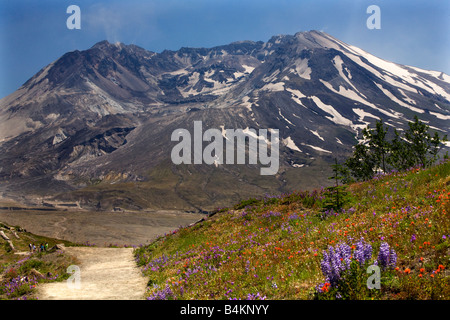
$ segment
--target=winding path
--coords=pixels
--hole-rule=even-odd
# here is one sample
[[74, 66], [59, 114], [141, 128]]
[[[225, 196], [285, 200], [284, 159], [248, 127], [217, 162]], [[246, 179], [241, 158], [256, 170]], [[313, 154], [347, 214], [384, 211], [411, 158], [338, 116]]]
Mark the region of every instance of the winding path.
[[108, 248], [86, 247], [67, 247], [65, 250], [68, 254], [73, 255], [80, 261], [79, 265], [80, 271], [80, 289], [70, 287], [66, 281], [54, 283], [43, 284], [39, 286], [37, 295], [40, 300], [136, 300], [143, 299], [147, 283], [147, 279], [142, 275], [134, 260], [133, 252], [133, 248]]
[[67, 221], [67, 218], [65, 217], [61, 217], [63, 218], [59, 221], [54, 223], [54, 228], [55, 226], [57, 231], [58, 230], [55, 235], [55, 238], [61, 238], [62, 240], [62, 236], [67, 230], [67, 228], [65, 226], [61, 225]]

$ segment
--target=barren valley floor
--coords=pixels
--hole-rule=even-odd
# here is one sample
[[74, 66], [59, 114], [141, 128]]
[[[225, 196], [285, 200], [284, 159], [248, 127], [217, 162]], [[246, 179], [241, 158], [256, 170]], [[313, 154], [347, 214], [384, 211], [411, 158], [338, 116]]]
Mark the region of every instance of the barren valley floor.
[[84, 244], [88, 242], [97, 246], [120, 245], [134, 245], [147, 244], [158, 236], [173, 231], [180, 226], [184, 226], [201, 219], [204, 215], [196, 213], [190, 213], [174, 211], [128, 212], [105, 212], [83, 211], [45, 211], [11, 210], [0, 210], [0, 221], [23, 228], [32, 233]]

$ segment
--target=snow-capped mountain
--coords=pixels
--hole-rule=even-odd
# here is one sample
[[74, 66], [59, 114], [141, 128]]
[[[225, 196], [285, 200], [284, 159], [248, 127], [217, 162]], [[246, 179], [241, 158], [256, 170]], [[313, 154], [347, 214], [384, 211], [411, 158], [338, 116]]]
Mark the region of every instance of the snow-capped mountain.
[[[401, 130], [416, 114], [433, 129], [445, 134], [450, 133], [450, 77], [442, 72], [424, 70], [383, 60], [321, 32], [311, 31], [273, 37], [267, 42], [244, 41], [212, 48], [182, 48], [177, 51], [150, 52], [133, 45], [113, 44], [103, 41], [84, 51], [70, 52], [44, 68], [14, 93], [0, 101], [0, 175], [4, 195], [32, 194], [74, 201], [103, 208], [114, 206], [181, 208], [204, 208], [220, 206], [252, 195], [317, 187], [326, 182], [328, 164], [335, 158], [347, 155], [359, 137], [360, 130], [377, 119], [383, 119], [387, 125]], [[195, 120], [202, 120], [204, 128], [279, 128], [281, 145], [279, 173], [272, 177], [260, 177], [255, 166], [199, 165], [175, 166], [170, 161], [171, 133], [178, 128], [192, 129]]]

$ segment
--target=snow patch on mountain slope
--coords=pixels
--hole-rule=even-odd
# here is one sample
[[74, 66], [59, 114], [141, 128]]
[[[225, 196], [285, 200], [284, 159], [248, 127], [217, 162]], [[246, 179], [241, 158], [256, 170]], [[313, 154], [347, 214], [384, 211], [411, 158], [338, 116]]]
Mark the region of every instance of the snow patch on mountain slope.
[[391, 85], [414, 93], [419, 93], [418, 90], [410, 86], [405, 83], [406, 82], [405, 80], [401, 81], [398, 81], [386, 74], [382, 79]]
[[300, 99], [302, 98], [306, 98], [307, 97], [298, 90], [287, 88], [286, 87], [286, 91], [290, 92], [291, 94], [291, 98], [296, 104], [300, 105], [305, 108], [307, 108], [308, 107], [304, 106]]
[[328, 105], [322, 102], [318, 97], [313, 96], [308, 98], [312, 99], [317, 106], [318, 107], [327, 113], [331, 115], [331, 118], [330, 116], [326, 116], [326, 118], [333, 122], [337, 124], [348, 126], [350, 126], [354, 123], [348, 119], [344, 117], [336, 110], [330, 105]]
[[433, 112], [430, 111], [429, 113], [438, 118], [444, 120], [450, 120], [450, 116], [448, 115], [444, 115], [439, 113]]
[[371, 117], [375, 119], [380, 120], [380, 118], [372, 114], [367, 112], [362, 109], [357, 108], [353, 108], [352, 111], [357, 114], [360, 118], [360, 120], [362, 120], [366, 117]]
[[280, 71], [278, 68], [277, 70], [272, 73], [272, 74], [268, 76], [263, 78], [262, 80], [267, 83], [268, 81], [269, 83], [274, 80], [276, 76], [280, 73]]
[[224, 125], [219, 126], [221, 129], [221, 133], [224, 139], [225, 138], [226, 140], [230, 140], [229, 139], [226, 135], [226, 130]]
[[[419, 87], [427, 91], [432, 94], [437, 94], [442, 96], [448, 101], [450, 101], [450, 94], [445, 89], [415, 73], [411, 73], [408, 69], [409, 68], [422, 72], [427, 73], [438, 78], [440, 80], [450, 83], [450, 77], [442, 73], [422, 70], [421, 69], [408, 66], [404, 67], [395, 63], [387, 61], [372, 55], [361, 49], [350, 45], [347, 45], [339, 41], [342, 46], [350, 52], [345, 53], [348, 57], [374, 74], [381, 79], [395, 86], [399, 86], [403, 89], [413, 92], [417, 92], [417, 90], [411, 87], [411, 85]], [[385, 74], [384, 75], [379, 72], [362, 61], [360, 57], [362, 57], [375, 66], [383, 70]], [[390, 75], [398, 77], [408, 84], [393, 79]]]
[[379, 120], [380, 118], [363, 110], [364, 109], [354, 108], [351, 110], [359, 116], [359, 122], [361, 122], [364, 124], [353, 124], [352, 128], [356, 131], [357, 129], [361, 129], [366, 128], [369, 123], [370, 125], [370, 122], [364, 120], [365, 117], [371, 117], [375, 119]]
[[295, 61], [295, 69], [291, 69], [291, 73], [295, 73], [300, 77], [304, 79], [311, 80], [311, 74], [312, 70], [311, 69], [308, 65], [308, 59], [299, 59]]
[[290, 136], [285, 139], [282, 139], [282, 142], [284, 145], [292, 150], [300, 152], [302, 152], [296, 145]]
[[[378, 67], [389, 72], [394, 75], [403, 79], [408, 83], [419, 87], [431, 93], [438, 94], [442, 96], [448, 101], [450, 101], [450, 94], [446, 92], [443, 88], [419, 75], [412, 73], [407, 69], [399, 65], [392, 62], [389, 62], [374, 56], [357, 47], [350, 46], [353, 50], [353, 51], [367, 59], [369, 62]], [[445, 80], [450, 83], [448, 75]]]
[[238, 79], [245, 76], [245, 73], [236, 71], [236, 72], [233, 73], [235, 79]]
[[306, 98], [306, 96], [298, 90], [289, 88], [286, 88], [286, 92], [287, 91], [291, 93], [298, 98]]
[[171, 72], [166, 73], [166, 74], [175, 75], [173, 76], [178, 75], [184, 75], [189, 73], [185, 68], [181, 68], [183, 69], [179, 69]]
[[440, 95], [450, 102], [450, 94], [441, 87], [434, 83], [428, 80], [421, 77], [420, 78], [420, 82], [423, 83], [424, 87], [421, 88], [423, 88], [429, 92], [432, 93]]
[[252, 104], [253, 103], [249, 102], [250, 98], [249, 96], [245, 96], [242, 100], [242, 101], [241, 105], [245, 107], [250, 111], [252, 111]]
[[345, 48], [347, 50], [343, 51], [341, 48], [337, 49], [343, 53], [354, 62], [367, 70], [372, 73], [379, 78], [385, 81], [385, 77], [377, 70], [367, 64], [361, 60], [361, 58], [356, 54], [352, 53], [353, 51], [344, 43], [338, 40], [336, 40], [339, 44]]
[[280, 91], [284, 91], [285, 89], [284, 87], [285, 83], [283, 82], [280, 82], [276, 83], [269, 83], [264, 86], [261, 90], [266, 91], [276, 92]]
[[179, 90], [183, 97], [188, 97], [191, 95], [195, 95], [199, 94], [199, 92], [193, 88], [197, 83], [199, 80], [199, 76], [201, 75], [197, 72], [194, 72], [189, 78], [187, 86], [187, 88], [183, 90]]
[[66, 135], [61, 128], [59, 128], [56, 133], [54, 137], [53, 138], [52, 145], [55, 145], [67, 139], [67, 137]]
[[411, 75], [408, 70], [399, 65], [392, 62], [387, 61], [377, 57], [359, 48], [354, 46], [348, 45], [347, 47], [354, 53], [368, 60], [371, 64], [376, 66], [381, 69], [406, 80], [407, 79], [411, 81]]
[[266, 142], [267, 146], [268, 144], [269, 146], [270, 142], [267, 138], [262, 135], [258, 136], [260, 135], [257, 134], [255, 129], [251, 129], [248, 127], [243, 130], [243, 133], [256, 139], [259, 140]]
[[317, 151], [322, 152], [328, 153], [332, 153], [332, 152], [316, 146], [311, 145], [304, 143], [302, 143], [300, 144], [311, 148]]
[[[344, 86], [339, 86], [339, 91], [336, 91], [331, 84], [321, 79], [320, 78], [320, 82], [325, 85], [328, 89], [340, 95], [350, 99], [364, 104], [369, 105], [370, 103], [357, 94], [355, 91], [342, 87]], [[372, 103], [372, 107], [376, 107], [373, 105]]]
[[245, 69], [244, 73], [248, 73], [248, 74], [252, 73], [255, 68], [256, 67], [252, 67], [247, 65], [243, 65], [241, 66]]
[[338, 44], [337, 44], [335, 39], [331, 38], [327, 35], [322, 33], [320, 34], [314, 33], [314, 35], [313, 35], [316, 42], [320, 44], [322, 46], [328, 48], [332, 48], [337, 50], [341, 50], [341, 49]]
[[424, 110], [414, 107], [400, 100], [396, 97], [389, 91], [382, 86], [381, 84], [375, 83], [376, 86], [389, 98], [394, 102], [401, 106], [402, 106], [411, 110], [418, 113], [424, 113]]
[[302, 107], [307, 108], [307, 107], [302, 104], [301, 100], [296, 97], [297, 96], [292, 95], [291, 99], [296, 103], [302, 106]]
[[281, 110], [282, 109], [278, 108], [279, 112], [279, 115], [287, 122], [291, 125], [295, 126], [293, 123], [286, 118], [285, 118], [281, 112]]
[[335, 93], [368, 106], [390, 117], [399, 118], [399, 114], [397, 114], [390, 112], [384, 110], [369, 102], [360, 96], [355, 92], [349, 89], [347, 89], [341, 86], [339, 87], [339, 91], [337, 91], [333, 88], [331, 84], [325, 81], [321, 80], [320, 80], [327, 88]]
[[[369, 71], [379, 78], [395, 86], [400, 87], [405, 90], [417, 93], [418, 91], [410, 85], [419, 87], [431, 93], [440, 95], [450, 102], [450, 94], [442, 87], [409, 70], [413, 70], [434, 77], [443, 82], [450, 83], [450, 76], [442, 72], [425, 70], [420, 68], [408, 66], [404, 66], [381, 59], [359, 48], [347, 44], [326, 34], [322, 34], [319, 36], [315, 36], [316, 40], [323, 45], [340, 51], [357, 64]], [[383, 70], [383, 74], [362, 60], [364, 59], [374, 66]], [[392, 76], [397, 77], [404, 81], [395, 80]]]
[[416, 67], [408, 66], [408, 68], [410, 68], [418, 72], [424, 73], [434, 77], [438, 79], [439, 80], [449, 83], [450, 83], [450, 76], [444, 73], [445, 72], [427, 70]]
[[314, 131], [310, 129], [309, 131], [323, 141], [324, 141], [324, 138], [321, 136], [320, 135], [318, 132], [319, 131]]
[[350, 71], [347, 67], [344, 67], [344, 68], [348, 75], [348, 77], [351, 81], [352, 78], [352, 75]]
[[343, 61], [341, 57], [339, 56], [335, 56], [332, 61], [335, 67], [338, 71], [341, 78], [345, 80], [355, 91], [363, 97], [367, 99], [368, 98], [357, 90], [357, 89], [351, 82], [347, 77], [343, 71]]
[[407, 96], [403, 90], [399, 89], [398, 90], [402, 95], [403, 96], [405, 101], [407, 101], [407, 103], [417, 105], [416, 101], [412, 99], [408, 96]]

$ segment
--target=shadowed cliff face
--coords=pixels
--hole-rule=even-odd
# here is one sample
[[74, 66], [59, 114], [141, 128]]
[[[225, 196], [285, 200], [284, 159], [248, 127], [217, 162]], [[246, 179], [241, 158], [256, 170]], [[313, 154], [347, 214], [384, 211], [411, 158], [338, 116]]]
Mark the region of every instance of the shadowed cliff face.
[[[416, 114], [439, 133], [450, 133], [450, 77], [440, 72], [423, 70], [382, 60], [321, 32], [312, 31], [275, 37], [266, 42], [243, 41], [212, 48], [182, 48], [177, 51], [150, 52], [134, 45], [114, 44], [103, 41], [88, 50], [70, 52], [41, 70], [14, 93], [0, 101], [0, 187], [5, 196], [54, 196], [98, 208], [110, 208], [116, 204], [137, 207], [198, 209], [216, 207], [250, 196], [318, 187], [327, 183], [328, 165], [335, 157], [343, 158], [360, 137], [360, 129], [381, 118], [389, 127], [402, 129]], [[280, 169], [276, 175], [261, 178], [258, 165], [173, 165], [169, 154], [175, 143], [171, 141], [172, 131], [181, 128], [192, 130], [194, 120], [203, 122], [203, 129], [278, 129], [280, 134]]]

